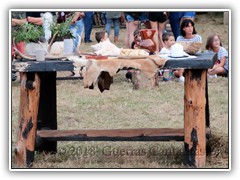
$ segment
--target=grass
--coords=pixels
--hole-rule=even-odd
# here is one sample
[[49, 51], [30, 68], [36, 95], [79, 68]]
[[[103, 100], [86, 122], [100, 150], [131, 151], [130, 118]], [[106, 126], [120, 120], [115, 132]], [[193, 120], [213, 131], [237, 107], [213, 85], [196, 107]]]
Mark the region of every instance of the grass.
[[[63, 129], [67, 130], [76, 129], [99, 129], [144, 128], [170, 127], [175, 128], [183, 128], [183, 99], [184, 89], [182, 84], [178, 83], [177, 78], [169, 82], [164, 82], [159, 78], [159, 87], [152, 90], [143, 89], [137, 90], [133, 90], [132, 84], [125, 79], [125, 72], [122, 71], [114, 77], [114, 82], [111, 87], [110, 91], [105, 91], [102, 93], [97, 89], [91, 90], [83, 88], [82, 81], [57, 81], [57, 107], [58, 129]], [[33, 168], [174, 168], [190, 168], [183, 165], [183, 142], [58, 142], [58, 153], [54, 155], [36, 153]], [[219, 77], [216, 79], [209, 79], [208, 83], [209, 93], [210, 116], [211, 124], [212, 136], [209, 143], [212, 149], [212, 153], [207, 156], [206, 168], [229, 168], [229, 149], [228, 145], [229, 129], [228, 130], [229, 122], [228, 115], [229, 111], [228, 102], [228, 79]], [[14, 149], [16, 141], [16, 134], [19, 111], [19, 87], [20, 85], [19, 80], [12, 83], [12, 150]], [[197, 18], [198, 26], [198, 32], [204, 32], [203, 39], [206, 39], [206, 27], [210, 25], [203, 22], [208, 18], [204, 16]], [[121, 29], [121, 38], [117, 45], [120, 47], [124, 47], [124, 29]], [[89, 44], [82, 44], [81, 50], [87, 53], [91, 49]], [[220, 24], [218, 19], [214, 21], [214, 26], [221, 27], [223, 33], [226, 29], [225, 26]], [[12, 168], [18, 167], [14, 162], [14, 154], [12, 151]], [[57, 75], [65, 75], [70, 72], [61, 72]], [[224, 37], [224, 44], [227, 44], [228, 39]], [[94, 29], [92, 35], [97, 31], [101, 29]], [[211, 24], [212, 16], [207, 22]]]
[[[120, 72], [115, 78], [110, 90], [102, 93], [97, 89], [93, 90], [84, 89], [82, 85], [82, 81], [57, 81], [57, 87], [58, 107], [57, 111], [58, 117], [58, 129], [63, 129], [67, 130], [76, 129], [109, 129], [132, 128], [149, 128], [164, 127], [183, 128], [183, 85], [174, 80], [170, 82], [164, 82], [159, 79], [159, 87], [153, 90], [132, 90], [132, 84], [125, 80], [124, 76], [124, 72]], [[58, 153], [55, 155], [36, 154], [33, 168], [189, 168], [182, 165], [183, 142], [58, 142]], [[228, 168], [228, 161], [228, 81], [226, 78], [218, 78], [216, 79], [209, 79], [209, 94], [210, 112], [212, 135], [210, 142], [212, 149], [212, 154], [207, 156], [207, 161], [206, 168]], [[14, 82], [12, 87], [13, 93], [12, 116], [13, 148], [15, 146], [18, 113], [19, 95], [19, 82]], [[122, 150], [129, 153], [123, 155], [119, 154]]]

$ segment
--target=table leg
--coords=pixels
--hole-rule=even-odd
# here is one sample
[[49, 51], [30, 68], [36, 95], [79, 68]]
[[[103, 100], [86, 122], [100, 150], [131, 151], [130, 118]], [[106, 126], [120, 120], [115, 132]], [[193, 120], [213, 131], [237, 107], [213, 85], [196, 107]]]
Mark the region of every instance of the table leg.
[[[41, 96], [40, 97], [39, 104], [37, 130], [56, 130], [57, 128], [57, 114], [56, 93], [56, 72], [38, 72], [39, 76], [41, 80], [41, 85], [40, 92]], [[36, 151], [40, 152], [51, 153], [55, 153], [57, 150], [57, 141], [43, 141], [37, 137], [36, 141]]]
[[204, 167], [206, 162], [206, 78], [207, 74], [206, 70], [193, 69], [185, 70], [185, 84], [184, 88], [185, 92], [184, 97], [184, 136], [185, 156], [184, 163], [191, 166], [200, 167]]
[[39, 105], [40, 79], [37, 73], [21, 73], [21, 77], [20, 98], [20, 113], [18, 123], [18, 127], [16, 147], [15, 149], [16, 161], [17, 165], [30, 167], [31, 166], [34, 159], [35, 142], [37, 123], [38, 107]]

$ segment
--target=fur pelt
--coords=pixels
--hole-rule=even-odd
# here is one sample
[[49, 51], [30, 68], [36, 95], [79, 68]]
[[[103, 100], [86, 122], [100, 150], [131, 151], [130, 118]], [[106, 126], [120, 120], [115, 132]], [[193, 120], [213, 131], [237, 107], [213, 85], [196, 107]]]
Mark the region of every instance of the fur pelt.
[[[83, 80], [84, 88], [88, 88], [93, 89], [100, 77], [101, 81], [109, 85], [108, 90], [109, 88], [111, 83], [107, 82], [107, 78], [110, 82], [112, 79], [108, 76], [113, 77], [119, 70], [124, 69], [128, 69], [128, 68], [141, 70], [144, 73], [150, 78], [154, 78], [155, 75], [157, 71], [165, 65], [166, 59], [161, 58], [157, 56], [149, 56], [149, 58], [143, 59], [121, 59], [115, 58], [103, 60], [96, 60], [92, 59], [90, 60], [76, 56], [71, 56], [67, 59], [74, 62], [74, 66], [80, 69], [81, 69], [81, 73], [83, 77]], [[101, 72], [105, 72], [109, 73], [109, 76], [103, 75], [105, 76], [99, 76], [103, 73]], [[103, 90], [100, 91], [104, 91], [104, 87]]]

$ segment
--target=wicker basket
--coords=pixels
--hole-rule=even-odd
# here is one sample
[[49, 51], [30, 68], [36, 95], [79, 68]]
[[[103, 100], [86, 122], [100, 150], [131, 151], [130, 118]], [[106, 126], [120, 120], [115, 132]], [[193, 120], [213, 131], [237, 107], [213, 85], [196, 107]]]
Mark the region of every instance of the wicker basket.
[[183, 48], [185, 52], [191, 55], [194, 55], [201, 50], [201, 48], [202, 42], [177, 42], [183, 45]]

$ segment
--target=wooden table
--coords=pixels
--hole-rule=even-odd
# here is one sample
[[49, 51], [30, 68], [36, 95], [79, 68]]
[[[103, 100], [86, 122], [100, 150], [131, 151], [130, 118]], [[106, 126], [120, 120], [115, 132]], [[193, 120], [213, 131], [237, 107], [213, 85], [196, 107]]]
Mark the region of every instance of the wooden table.
[[208, 103], [207, 74], [207, 70], [213, 66], [216, 55], [212, 54], [199, 54], [197, 58], [179, 59], [172, 59], [167, 61], [164, 68], [185, 68], [184, 103], [184, 129], [178, 129], [169, 128], [127, 129], [105, 130], [57, 130], [56, 80], [56, 71], [73, 71], [73, 64], [69, 61], [54, 60], [50, 61], [15, 61], [13, 64], [13, 69], [21, 73], [20, 102], [20, 111], [18, 123], [17, 142], [14, 150], [16, 157], [17, 164], [30, 167], [34, 161], [34, 152], [37, 151], [43, 152], [56, 153], [57, 149], [57, 141], [168, 141], [172, 140], [179, 141], [184, 141], [185, 152], [184, 157], [184, 164], [197, 167], [204, 167], [206, 162], [206, 139], [210, 132], [209, 108]]

